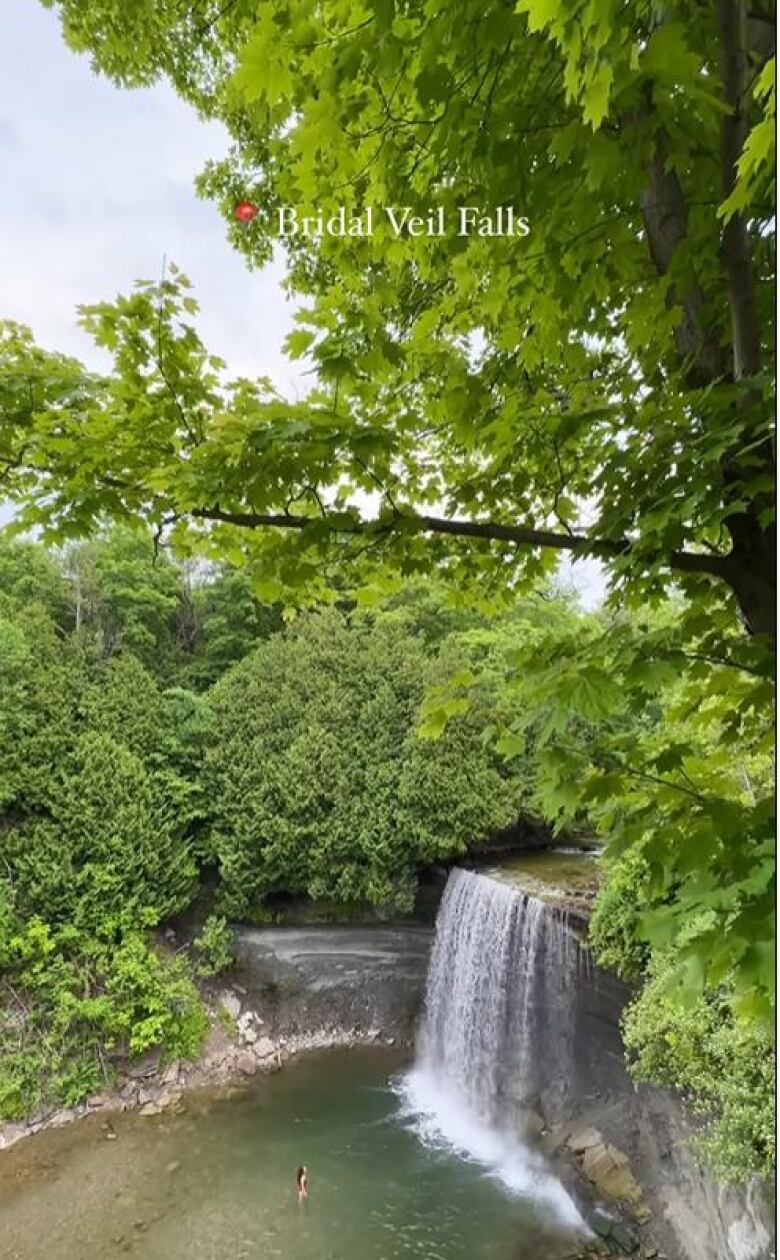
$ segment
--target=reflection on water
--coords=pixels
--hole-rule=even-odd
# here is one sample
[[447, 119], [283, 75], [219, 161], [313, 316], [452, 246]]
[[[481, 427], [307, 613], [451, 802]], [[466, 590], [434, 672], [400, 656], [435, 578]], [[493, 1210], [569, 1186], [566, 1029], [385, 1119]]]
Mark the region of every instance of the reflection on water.
[[[0, 1210], [3, 1260], [107, 1260], [128, 1255], [141, 1260], [415, 1260], [545, 1260], [553, 1260], [571, 1250], [572, 1233], [547, 1190], [535, 1197], [531, 1184], [523, 1195], [513, 1194], [474, 1164], [421, 1141], [400, 1118], [389, 1080], [401, 1065], [397, 1055], [375, 1049], [312, 1055], [226, 1099], [189, 1099], [185, 1113], [145, 1119], [132, 1115], [111, 1117], [115, 1140], [107, 1140], [105, 1115], [35, 1137], [0, 1155]], [[310, 1166], [311, 1194], [305, 1205], [296, 1202], [295, 1171], [302, 1161]]]

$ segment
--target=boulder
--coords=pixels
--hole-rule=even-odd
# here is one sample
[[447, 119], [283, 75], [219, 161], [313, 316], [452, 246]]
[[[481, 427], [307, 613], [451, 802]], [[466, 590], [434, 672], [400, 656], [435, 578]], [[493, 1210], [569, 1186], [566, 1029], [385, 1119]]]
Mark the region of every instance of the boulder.
[[180, 1090], [163, 1089], [158, 1096], [156, 1100], [158, 1107], [162, 1110], [179, 1101], [181, 1094]]
[[220, 995], [219, 1001], [222, 1006], [233, 1019], [237, 1019], [241, 1010], [241, 1001], [238, 995], [230, 990], [224, 990]]
[[586, 1148], [581, 1157], [581, 1166], [586, 1176], [599, 1190], [615, 1199], [637, 1202], [642, 1198], [642, 1192], [631, 1171], [628, 1157], [612, 1145], [601, 1142]]
[[277, 1048], [274, 1042], [269, 1037], [263, 1037], [258, 1040], [254, 1046], [254, 1052], [257, 1058], [263, 1059], [275, 1056], [277, 1052]]
[[166, 1069], [161, 1078], [161, 1085], [170, 1085], [178, 1082], [180, 1069], [178, 1063], [171, 1063]]
[[49, 1123], [52, 1127], [60, 1127], [71, 1122], [74, 1118], [75, 1114], [73, 1110], [65, 1108], [56, 1111], [50, 1118]]
[[592, 1147], [603, 1144], [603, 1138], [600, 1132], [593, 1127], [588, 1127], [570, 1135], [567, 1141], [567, 1145], [576, 1153], [581, 1153]]
[[23, 1123], [18, 1122], [5, 1125], [0, 1132], [0, 1149], [8, 1148], [27, 1134], [27, 1126]]
[[88, 1098], [86, 1106], [88, 1110], [96, 1110], [118, 1106], [121, 1100], [121, 1092], [117, 1093], [110, 1090], [104, 1090]]

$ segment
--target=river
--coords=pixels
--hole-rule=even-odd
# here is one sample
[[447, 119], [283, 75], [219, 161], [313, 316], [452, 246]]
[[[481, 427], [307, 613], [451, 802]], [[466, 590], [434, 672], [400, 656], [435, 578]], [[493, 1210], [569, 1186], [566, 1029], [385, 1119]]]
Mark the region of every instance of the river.
[[[421, 1140], [413, 1110], [402, 1104], [404, 1060], [393, 1050], [328, 1051], [292, 1061], [280, 1074], [258, 1079], [228, 1096], [189, 1095], [182, 1112], [145, 1119], [133, 1113], [98, 1115], [27, 1139], [0, 1156], [0, 1214], [3, 1260], [106, 1260], [127, 1255], [143, 1260], [478, 1260], [555, 1260], [572, 1252], [575, 1234], [548, 1197], [512, 1188], [482, 1165], [459, 1157], [440, 1143]], [[312, 1193], [302, 1206], [296, 1200], [294, 1180], [300, 1162], [309, 1165]]]

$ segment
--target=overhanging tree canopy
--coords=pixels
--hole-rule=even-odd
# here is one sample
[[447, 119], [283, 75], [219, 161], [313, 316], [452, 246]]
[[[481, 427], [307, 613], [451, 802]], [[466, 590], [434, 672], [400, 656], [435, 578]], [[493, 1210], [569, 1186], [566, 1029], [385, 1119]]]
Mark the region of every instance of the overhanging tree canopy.
[[[769, 12], [737, 0], [666, 6], [545, 0], [394, 3], [390, 0], [239, 0], [190, 6], [110, 0], [56, 0], [69, 41], [114, 78], [133, 85], [167, 75], [186, 98], [227, 124], [236, 142], [232, 155], [205, 172], [201, 189], [218, 199], [229, 219], [239, 197], [263, 209], [249, 228], [230, 227], [237, 245], [258, 265], [272, 252], [274, 213], [289, 204], [302, 214], [380, 206], [515, 208], [531, 223], [528, 237], [396, 235], [380, 213], [371, 238], [288, 238], [291, 287], [313, 300], [288, 344], [292, 354], [310, 356], [318, 379], [312, 396], [293, 406], [245, 380], [227, 389], [187, 321], [192, 305], [178, 276], [85, 314], [99, 341], [115, 350], [116, 372], [109, 382], [90, 379], [73, 364], [44, 356], [12, 329], [3, 341], [3, 457], [11, 493], [33, 506], [28, 518], [84, 530], [99, 514], [136, 515], [220, 534], [220, 547], [254, 551], [270, 591], [322, 582], [323, 555], [409, 572], [437, 561], [489, 581], [535, 576], [560, 550], [603, 557], [614, 578], [647, 595], [678, 581], [691, 591], [716, 580], [732, 590], [750, 630], [773, 635], [772, 460], [768, 368], [772, 334], [770, 166], [774, 85]], [[359, 490], [377, 496], [369, 520]]]

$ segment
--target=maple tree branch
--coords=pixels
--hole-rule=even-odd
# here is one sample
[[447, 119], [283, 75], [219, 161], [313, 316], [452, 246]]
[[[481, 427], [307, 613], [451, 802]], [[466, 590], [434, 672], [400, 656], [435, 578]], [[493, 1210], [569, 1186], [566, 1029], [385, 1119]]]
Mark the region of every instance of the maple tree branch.
[[[429, 533], [488, 541], [505, 542], [514, 545], [566, 550], [579, 555], [613, 558], [630, 552], [633, 545], [630, 540], [601, 540], [575, 534], [559, 534], [551, 531], [522, 526], [396, 512], [395, 521], [382, 526], [388, 531], [395, 529], [411, 532]], [[216, 506], [192, 510], [191, 515], [197, 519], [230, 524], [244, 528], [276, 528], [304, 530], [314, 524], [322, 524], [318, 519], [290, 514], [227, 511]], [[678, 572], [699, 573], [716, 577], [725, 577], [727, 557], [706, 552], [674, 551], [666, 557], [669, 566]], [[368, 533], [373, 523], [366, 521], [357, 523], [352, 530], [339, 528], [338, 533]]]

